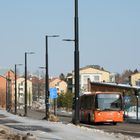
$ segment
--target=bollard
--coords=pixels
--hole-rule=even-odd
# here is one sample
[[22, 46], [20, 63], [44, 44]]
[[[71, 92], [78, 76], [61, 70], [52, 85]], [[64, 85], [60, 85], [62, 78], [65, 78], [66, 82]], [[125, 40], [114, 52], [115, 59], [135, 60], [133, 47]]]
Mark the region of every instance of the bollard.
[[33, 134], [27, 133], [27, 134], [24, 138], [23, 136], [23, 140], [36, 140], [35, 136], [31, 135]]

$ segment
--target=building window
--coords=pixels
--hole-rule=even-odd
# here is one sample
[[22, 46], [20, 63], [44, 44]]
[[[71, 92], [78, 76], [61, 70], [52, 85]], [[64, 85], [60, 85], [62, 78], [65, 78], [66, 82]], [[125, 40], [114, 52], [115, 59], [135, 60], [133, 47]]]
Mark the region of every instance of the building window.
[[21, 82], [21, 86], [23, 86], [23, 82]]
[[137, 81], [136, 82], [136, 86], [140, 86], [140, 80], [139, 80]]
[[95, 76], [94, 77], [94, 81], [99, 82], [100, 81], [100, 77], [97, 75]]
[[89, 78], [91, 77], [89, 75], [85, 75], [83, 78], [83, 83], [86, 84], [87, 84], [88, 77]]
[[23, 91], [23, 88], [18, 89], [21, 91]]
[[93, 76], [92, 74], [90, 78], [92, 82], [100, 82], [101, 80], [101, 75], [99, 74], [93, 74]]

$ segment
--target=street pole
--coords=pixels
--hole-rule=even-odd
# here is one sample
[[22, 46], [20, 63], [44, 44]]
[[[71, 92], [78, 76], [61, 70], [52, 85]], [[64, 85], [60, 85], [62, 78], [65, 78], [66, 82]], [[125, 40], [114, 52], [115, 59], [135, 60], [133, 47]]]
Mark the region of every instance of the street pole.
[[27, 116], [27, 52], [25, 52], [25, 100], [24, 98], [25, 106], [25, 112], [24, 116]]
[[48, 37], [59, 37], [59, 35], [50, 35], [52, 36], [48, 35], [50, 36], [46, 35], [46, 48], [45, 63], [46, 63], [45, 66], [46, 64], [45, 71], [46, 69], [45, 83], [46, 87], [45, 85], [45, 106], [46, 108], [45, 115], [44, 119], [48, 120], [49, 118], [49, 80], [48, 67], [49, 67], [48, 64]]
[[24, 116], [27, 116], [27, 54], [34, 54], [34, 52], [25, 52], [25, 100], [24, 98], [25, 105], [25, 109], [24, 112], [25, 110]]
[[74, 56], [74, 85], [75, 83], [74, 90], [75, 95], [74, 100], [74, 114], [72, 120], [73, 124], [78, 124], [79, 122], [79, 29], [78, 25], [79, 27], [78, 18], [78, 0], [75, 0], [75, 10], [74, 25], [74, 39], [63, 39], [63, 41], [74, 41], [75, 45]]
[[19, 66], [23, 64], [15, 64], [15, 116], [17, 113], [17, 65], [19, 65]]
[[16, 67], [16, 63], [15, 65], [15, 116], [17, 113], [17, 80]]
[[139, 97], [138, 95], [136, 98], [136, 103], [137, 101], [136, 105], [137, 103], [136, 108], [136, 119], [138, 122], [138, 116], [139, 118], [138, 114], [139, 102], [138, 104], [139, 99], [138, 101]]
[[75, 40], [74, 38], [75, 42], [75, 47], [74, 58], [74, 62], [75, 68], [73, 69], [75, 69], [74, 73], [75, 81], [75, 107], [74, 105], [75, 109], [75, 114], [73, 122], [74, 124], [78, 124], [79, 122], [79, 29], [78, 24], [79, 26], [78, 19], [78, 0], [75, 0], [75, 13], [74, 22]]
[[9, 105], [8, 100], [8, 77], [6, 75], [6, 109], [8, 112], [8, 103]]
[[46, 36], [46, 65], [45, 69], [46, 67], [45, 71], [46, 69], [45, 83], [46, 86], [45, 87], [46, 94], [45, 95], [45, 107], [46, 105], [45, 118], [44, 119], [48, 120], [49, 116], [49, 105], [48, 107], [49, 103], [49, 81], [48, 68], [48, 36]]

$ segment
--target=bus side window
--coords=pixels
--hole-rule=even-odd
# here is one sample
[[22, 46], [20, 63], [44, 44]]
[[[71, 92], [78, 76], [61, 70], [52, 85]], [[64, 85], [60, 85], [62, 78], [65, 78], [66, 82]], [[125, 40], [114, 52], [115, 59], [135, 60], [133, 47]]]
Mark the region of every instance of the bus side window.
[[95, 101], [94, 96], [91, 96], [91, 109], [95, 109]]
[[90, 109], [91, 109], [91, 96], [88, 96], [88, 97], [87, 101], [88, 99], [87, 104], [87, 108]]

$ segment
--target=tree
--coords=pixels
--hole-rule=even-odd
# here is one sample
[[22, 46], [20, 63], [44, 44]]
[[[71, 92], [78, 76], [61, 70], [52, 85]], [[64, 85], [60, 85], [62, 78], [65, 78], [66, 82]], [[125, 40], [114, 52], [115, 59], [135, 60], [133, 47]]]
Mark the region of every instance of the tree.
[[72, 108], [73, 100], [74, 94], [69, 92], [68, 92], [64, 94], [61, 94], [58, 96], [57, 103], [59, 109], [61, 107], [66, 108], [66, 110], [71, 110]]
[[139, 72], [136, 68], [133, 73], [134, 73], [134, 74]]
[[130, 76], [133, 72], [130, 70], [126, 70], [121, 74], [116, 74], [115, 78], [117, 83], [123, 83], [128, 84], [130, 82], [129, 79]]
[[66, 79], [64, 74], [62, 72], [59, 76], [60, 80], [61, 80], [65, 81]]
[[125, 84], [130, 82], [129, 79], [130, 76], [133, 72], [129, 69], [130, 70], [125, 70], [122, 74], [122, 83], [126, 83]]

